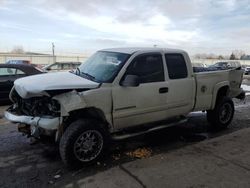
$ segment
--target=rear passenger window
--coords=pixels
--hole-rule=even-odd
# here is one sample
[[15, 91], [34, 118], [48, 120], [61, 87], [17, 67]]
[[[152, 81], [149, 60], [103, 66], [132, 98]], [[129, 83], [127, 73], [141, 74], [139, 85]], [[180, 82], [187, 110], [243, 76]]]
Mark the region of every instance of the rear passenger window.
[[16, 75], [23, 75], [26, 74], [22, 71], [18, 69], [16, 69]]
[[132, 61], [127, 70], [126, 75], [136, 75], [139, 77], [140, 83], [160, 82], [165, 80], [164, 75], [164, 70], [163, 66], [162, 55], [160, 54], [145, 54], [137, 57]]
[[180, 54], [165, 54], [166, 62], [168, 70], [169, 78], [172, 79], [177, 79], [186, 78], [187, 76], [187, 70], [186, 63], [183, 56]]

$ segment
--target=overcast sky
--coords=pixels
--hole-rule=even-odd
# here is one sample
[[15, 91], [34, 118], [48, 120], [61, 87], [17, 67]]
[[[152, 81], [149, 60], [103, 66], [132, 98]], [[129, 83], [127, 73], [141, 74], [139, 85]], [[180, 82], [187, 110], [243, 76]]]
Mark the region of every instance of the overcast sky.
[[15, 46], [23, 46], [25, 50], [31, 51], [48, 52], [51, 50], [51, 42], [54, 42], [58, 53], [69, 52], [73, 53], [90, 52], [103, 48], [114, 47], [143, 46], [147, 46], [152, 47], [154, 44], [160, 47], [175, 48], [180, 48], [192, 53], [217, 53], [226, 54], [236, 49], [243, 50], [250, 55], [250, 0], [154, 0], [91, 0], [87, 1], [81, 0], [0, 0], [0, 51], [9, 51]]

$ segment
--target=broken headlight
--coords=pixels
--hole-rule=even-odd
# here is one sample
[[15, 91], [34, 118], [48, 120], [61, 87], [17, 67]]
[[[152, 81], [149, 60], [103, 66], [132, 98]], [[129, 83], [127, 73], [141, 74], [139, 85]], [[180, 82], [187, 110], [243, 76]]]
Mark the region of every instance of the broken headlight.
[[47, 105], [49, 110], [53, 112], [60, 112], [60, 104], [57, 102], [59, 101], [57, 101], [53, 99], [52, 98], [51, 103], [50, 101]]
[[10, 96], [14, 103], [13, 108], [14, 110], [15, 108], [15, 112], [19, 114], [24, 114], [30, 116], [36, 116], [40, 117], [45, 116], [56, 116], [54, 117], [60, 116], [60, 105], [58, 101], [49, 97], [45, 96], [41, 97], [33, 97], [28, 99], [24, 99], [19, 96], [17, 92], [13, 89], [10, 95]]
[[49, 97], [32, 97], [34, 98], [26, 99], [19, 98], [17, 104], [19, 111], [21, 111], [23, 114], [31, 116], [40, 116], [38, 117], [45, 116], [60, 116], [60, 105], [57, 100], [52, 99]]

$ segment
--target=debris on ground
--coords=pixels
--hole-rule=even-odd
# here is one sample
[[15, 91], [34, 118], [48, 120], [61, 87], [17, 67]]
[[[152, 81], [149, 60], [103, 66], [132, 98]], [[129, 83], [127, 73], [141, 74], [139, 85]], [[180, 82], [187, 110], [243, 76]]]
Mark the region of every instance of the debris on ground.
[[35, 181], [39, 179], [39, 172], [37, 170], [37, 173], [33, 176], [30, 178], [30, 180]]
[[126, 155], [128, 155], [130, 157], [137, 158], [141, 158], [139, 159], [143, 158], [147, 158], [151, 156], [152, 154], [152, 150], [149, 148], [139, 148], [133, 151], [127, 152]]
[[72, 176], [75, 176], [83, 171], [84, 168], [82, 168], [72, 173]]
[[54, 179], [58, 179], [62, 176], [58, 174], [54, 176]]
[[121, 156], [120, 154], [116, 154], [112, 155], [112, 158], [117, 161], [118, 160], [122, 157]]
[[47, 184], [54, 184], [55, 182], [51, 180], [47, 182], [49, 183]]
[[58, 169], [55, 173], [55, 175], [53, 177], [55, 180], [60, 178], [62, 173], [63, 173], [62, 169]]
[[61, 174], [63, 172], [61, 171], [63, 170], [59, 169], [55, 172], [56, 176], [57, 174]]

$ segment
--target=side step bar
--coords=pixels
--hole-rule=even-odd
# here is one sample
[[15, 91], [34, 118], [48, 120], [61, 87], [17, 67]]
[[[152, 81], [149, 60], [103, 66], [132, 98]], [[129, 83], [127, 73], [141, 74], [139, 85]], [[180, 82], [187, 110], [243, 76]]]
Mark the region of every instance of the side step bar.
[[182, 124], [187, 122], [187, 119], [182, 119], [182, 120], [166, 124], [158, 126], [153, 127], [146, 130], [140, 132], [130, 133], [121, 134], [119, 135], [120, 134], [115, 134], [111, 136], [112, 139], [116, 141], [117, 141], [130, 138], [142, 135], [148, 133], [163, 129], [169, 127], [179, 124]]

